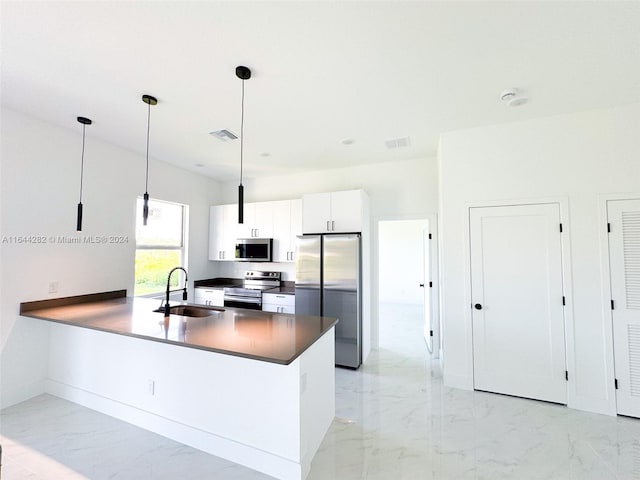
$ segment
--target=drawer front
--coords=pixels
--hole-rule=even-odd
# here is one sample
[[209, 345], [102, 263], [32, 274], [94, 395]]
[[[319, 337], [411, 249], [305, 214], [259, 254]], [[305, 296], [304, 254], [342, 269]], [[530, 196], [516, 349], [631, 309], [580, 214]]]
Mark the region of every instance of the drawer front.
[[294, 307], [295, 305], [295, 295], [282, 294], [268, 293], [263, 293], [263, 303]]
[[262, 307], [262, 311], [269, 312], [294, 314], [295, 312], [295, 306], [286, 306], [274, 304], [267, 304], [263, 303]]
[[221, 289], [212, 288], [198, 287], [194, 289], [194, 303], [211, 306], [224, 306], [224, 290], [220, 288]]

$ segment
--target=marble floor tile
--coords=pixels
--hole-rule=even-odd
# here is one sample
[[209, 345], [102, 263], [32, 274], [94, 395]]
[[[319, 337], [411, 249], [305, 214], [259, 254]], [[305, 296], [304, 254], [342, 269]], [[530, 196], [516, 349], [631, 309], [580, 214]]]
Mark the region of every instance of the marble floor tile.
[[[380, 316], [380, 347], [358, 371], [336, 369], [336, 417], [313, 461], [308, 480], [632, 480], [640, 480], [640, 420], [585, 413], [557, 405], [482, 392], [471, 392], [444, 387], [436, 361], [431, 363], [421, 332], [421, 306], [382, 305]], [[121, 480], [164, 479], [266, 480], [270, 477], [180, 444], [112, 418], [49, 395], [42, 395], [0, 412], [0, 441], [3, 446], [2, 480], [115, 479]]]

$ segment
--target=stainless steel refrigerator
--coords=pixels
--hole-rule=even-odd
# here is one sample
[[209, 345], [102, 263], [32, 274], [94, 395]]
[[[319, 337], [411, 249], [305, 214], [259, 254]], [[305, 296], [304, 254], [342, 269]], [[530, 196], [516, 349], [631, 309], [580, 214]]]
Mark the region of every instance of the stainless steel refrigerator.
[[295, 314], [337, 317], [339, 321], [335, 329], [335, 365], [356, 369], [360, 366], [362, 359], [362, 319], [361, 236], [357, 234], [326, 234], [297, 236], [295, 299]]

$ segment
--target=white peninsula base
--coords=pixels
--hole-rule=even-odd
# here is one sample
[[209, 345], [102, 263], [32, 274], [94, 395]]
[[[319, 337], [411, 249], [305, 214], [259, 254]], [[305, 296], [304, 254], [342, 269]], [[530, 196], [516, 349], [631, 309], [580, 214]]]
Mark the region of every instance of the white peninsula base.
[[47, 392], [101, 412], [196, 448], [283, 480], [303, 480], [310, 470], [311, 461], [335, 415], [334, 328], [330, 329], [289, 365], [284, 365], [142, 339], [52, 322], [50, 336], [50, 358], [47, 383]]

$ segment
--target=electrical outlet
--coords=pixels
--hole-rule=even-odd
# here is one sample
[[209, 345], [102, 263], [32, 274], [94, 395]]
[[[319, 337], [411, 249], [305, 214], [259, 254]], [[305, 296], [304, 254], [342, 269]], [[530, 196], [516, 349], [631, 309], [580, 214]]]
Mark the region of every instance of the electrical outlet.
[[149, 394], [153, 396], [154, 394], [155, 396], [155, 381], [150, 379], [148, 380], [147, 389]]
[[57, 281], [53, 281], [49, 283], [48, 292], [49, 293], [57, 293], [58, 291], [59, 286], [59, 282]]

